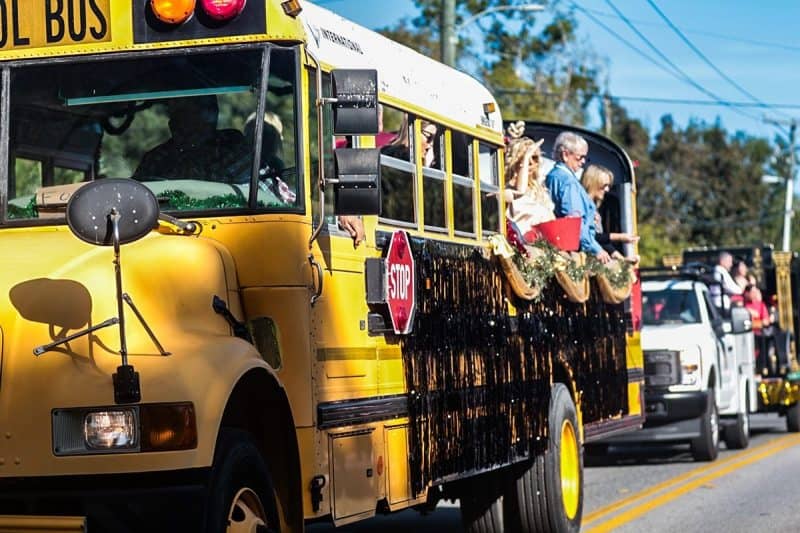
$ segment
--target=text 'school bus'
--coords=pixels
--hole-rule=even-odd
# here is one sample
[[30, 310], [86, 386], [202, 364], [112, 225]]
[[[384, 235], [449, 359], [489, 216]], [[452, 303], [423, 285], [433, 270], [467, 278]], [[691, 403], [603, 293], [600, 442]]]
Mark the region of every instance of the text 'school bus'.
[[[534, 303], [515, 298], [487, 242], [504, 231], [502, 121], [494, 99], [477, 81], [306, 2], [269, 0], [24, 0], [0, 2], [0, 412], [0, 530], [141, 531], [303, 530], [306, 521], [325, 518], [337, 525], [458, 496], [467, 526], [488, 531], [578, 530], [583, 496], [582, 445], [585, 438], [641, 422], [637, 316], [630, 304], [570, 303], [555, 283]], [[350, 233], [364, 225], [366, 239], [356, 247]], [[629, 163], [620, 183], [633, 183]]]

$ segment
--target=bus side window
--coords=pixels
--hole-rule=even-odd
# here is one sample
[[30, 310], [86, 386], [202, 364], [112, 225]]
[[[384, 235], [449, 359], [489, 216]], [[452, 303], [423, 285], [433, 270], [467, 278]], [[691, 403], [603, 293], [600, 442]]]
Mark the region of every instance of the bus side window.
[[444, 129], [440, 125], [424, 120], [420, 120], [419, 125], [422, 163], [424, 215], [425, 229], [436, 231], [447, 231], [446, 210], [446, 175], [443, 162]]
[[500, 231], [500, 206], [497, 151], [498, 150], [494, 147], [479, 141], [479, 171], [480, 187], [482, 234], [487, 235]]
[[412, 122], [407, 114], [388, 106], [384, 106], [383, 114], [384, 128], [390, 131], [395, 131], [395, 136], [393, 140], [381, 148], [381, 167], [382, 205], [381, 221], [397, 225], [413, 226], [416, 222], [416, 212], [414, 203], [415, 193], [415, 182], [414, 178], [415, 166], [411, 161], [411, 156]]
[[475, 202], [474, 197], [475, 187], [473, 163], [473, 138], [460, 132], [453, 131], [452, 135], [453, 195], [454, 226], [456, 233], [471, 236], [475, 235]]

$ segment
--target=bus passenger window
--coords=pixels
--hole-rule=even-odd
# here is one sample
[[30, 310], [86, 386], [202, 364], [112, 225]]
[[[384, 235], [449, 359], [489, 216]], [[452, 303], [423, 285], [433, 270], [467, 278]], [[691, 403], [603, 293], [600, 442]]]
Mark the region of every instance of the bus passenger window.
[[381, 148], [381, 165], [382, 207], [381, 220], [393, 224], [410, 226], [416, 222], [415, 197], [415, 166], [411, 161], [410, 151], [411, 125], [408, 115], [385, 105], [384, 110], [384, 122], [387, 126], [397, 124], [396, 136], [390, 143]]
[[446, 175], [440, 162], [442, 162], [443, 130], [441, 126], [425, 120], [420, 120], [420, 144], [422, 157], [424, 220], [426, 229], [443, 231], [447, 230], [446, 215]]
[[470, 136], [454, 131], [452, 134], [453, 190], [454, 227], [457, 233], [470, 236], [475, 235], [475, 204], [474, 193], [475, 189], [474, 172], [472, 160], [473, 152], [473, 140]]
[[482, 231], [484, 235], [498, 232], [500, 229], [500, 208], [499, 185], [497, 163], [497, 148], [479, 141], [479, 171], [480, 187]]

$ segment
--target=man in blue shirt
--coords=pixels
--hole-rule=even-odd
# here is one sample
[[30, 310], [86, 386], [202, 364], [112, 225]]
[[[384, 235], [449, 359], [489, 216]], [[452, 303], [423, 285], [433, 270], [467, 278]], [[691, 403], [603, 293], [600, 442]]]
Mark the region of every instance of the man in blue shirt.
[[584, 138], [572, 132], [564, 131], [558, 135], [555, 141], [552, 155], [556, 164], [546, 177], [545, 184], [550, 193], [555, 206], [554, 213], [556, 217], [573, 216], [581, 216], [580, 245], [580, 250], [592, 254], [604, 264], [611, 260], [610, 256], [596, 240], [596, 225], [595, 221], [596, 205], [590, 198], [578, 179], [576, 172], [584, 165], [588, 151], [588, 144]]

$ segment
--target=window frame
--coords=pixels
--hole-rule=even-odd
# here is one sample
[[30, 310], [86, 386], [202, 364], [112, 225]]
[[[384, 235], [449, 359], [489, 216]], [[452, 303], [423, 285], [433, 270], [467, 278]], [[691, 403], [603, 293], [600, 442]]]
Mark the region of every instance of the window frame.
[[[191, 55], [209, 55], [227, 53], [233, 54], [249, 51], [258, 51], [261, 55], [261, 71], [258, 76], [259, 90], [256, 111], [262, 117], [266, 108], [266, 95], [268, 90], [270, 55], [275, 48], [292, 52], [295, 72], [292, 91], [295, 135], [294, 160], [298, 180], [296, 205], [283, 208], [275, 207], [260, 207], [251, 201], [258, 186], [258, 167], [260, 163], [260, 148], [252, 150], [253, 164], [249, 181], [250, 193], [245, 206], [235, 208], [179, 210], [163, 210], [180, 218], [202, 218], [220, 216], [243, 216], [281, 214], [305, 214], [307, 209], [305, 183], [305, 148], [302, 142], [305, 118], [303, 114], [301, 74], [303, 67], [300, 45], [282, 46], [275, 43], [252, 43], [246, 44], [193, 47], [179, 50], [173, 49], [124, 52], [112, 55], [106, 54], [95, 54], [71, 57], [58, 65], [96, 64], [114, 61], [142, 60]], [[66, 216], [39, 218], [8, 219], [8, 209], [9, 181], [11, 177], [12, 149], [10, 145], [12, 76], [15, 71], [26, 68], [46, 66], [53, 61], [46, 58], [12, 60], [0, 68], [0, 168], [0, 227], [28, 227], [62, 225], [66, 224]], [[39, 157], [33, 158], [28, 154], [24, 158], [41, 160]], [[48, 165], [48, 161], [42, 160], [43, 168]]]

